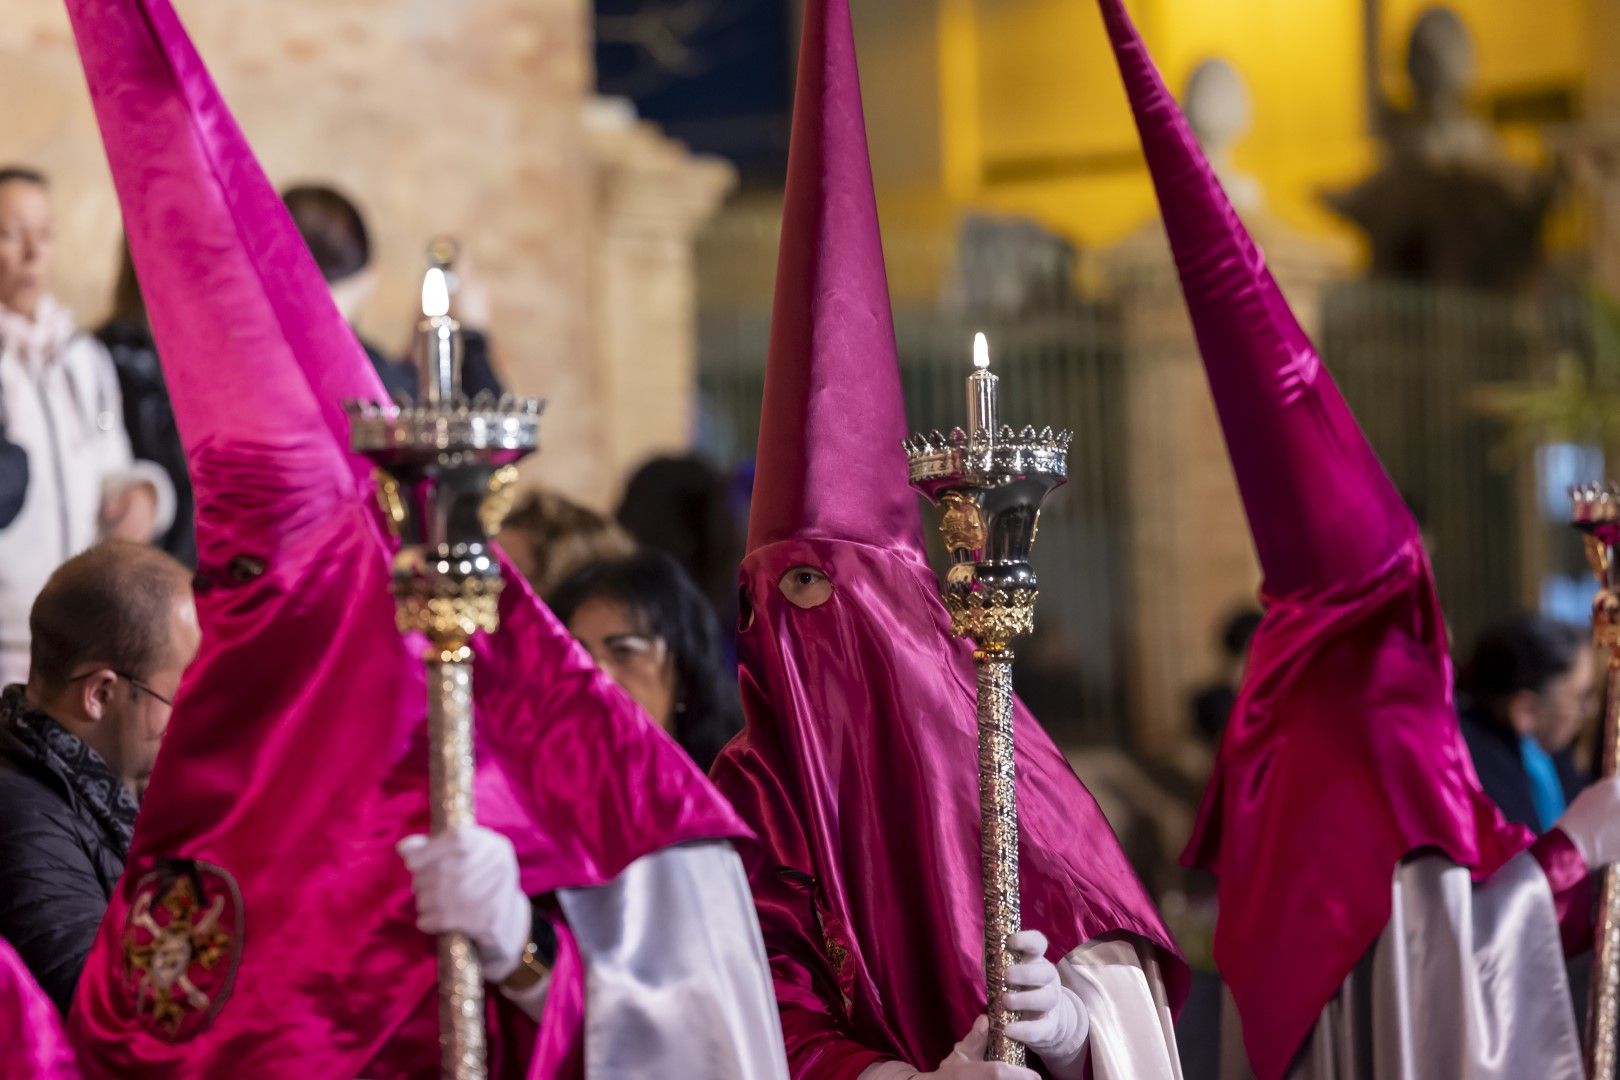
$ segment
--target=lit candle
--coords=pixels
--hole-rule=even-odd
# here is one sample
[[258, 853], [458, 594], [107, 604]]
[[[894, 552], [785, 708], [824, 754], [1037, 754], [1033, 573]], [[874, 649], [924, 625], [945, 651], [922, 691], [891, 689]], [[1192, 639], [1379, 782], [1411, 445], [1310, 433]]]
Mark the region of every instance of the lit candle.
[[973, 373], [966, 379], [968, 422], [968, 433], [971, 438], [983, 438], [994, 441], [997, 424], [997, 376], [989, 371], [989, 351], [986, 335], [982, 332], [975, 334], [973, 350]]
[[440, 407], [450, 404], [459, 396], [461, 382], [462, 342], [458, 323], [449, 316], [448, 285], [443, 268], [435, 266], [428, 270], [423, 281], [421, 302], [423, 318], [418, 327], [418, 364], [419, 404]]

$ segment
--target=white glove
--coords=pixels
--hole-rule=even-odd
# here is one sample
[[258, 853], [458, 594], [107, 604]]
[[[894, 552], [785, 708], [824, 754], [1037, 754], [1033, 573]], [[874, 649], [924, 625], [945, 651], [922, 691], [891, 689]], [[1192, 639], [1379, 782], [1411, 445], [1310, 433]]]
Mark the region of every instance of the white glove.
[[1021, 1014], [1021, 1018], [1007, 1022], [1005, 1033], [1039, 1055], [1056, 1080], [1078, 1080], [1084, 1072], [1086, 1042], [1089, 1032], [1089, 1012], [1079, 997], [1061, 984], [1057, 969], [1045, 956], [1049, 942], [1040, 931], [1024, 930], [1008, 936], [1007, 947], [1018, 960], [1007, 969], [1006, 981], [1008, 986], [1002, 997], [1003, 1007]]
[[1600, 780], [1579, 793], [1557, 823], [1557, 827], [1569, 837], [1592, 871], [1620, 861], [1620, 777]]
[[480, 825], [465, 825], [434, 836], [410, 835], [396, 845], [411, 875], [418, 913], [417, 928], [429, 934], [460, 932], [471, 938], [478, 952], [486, 979], [499, 983], [516, 969], [530, 938], [532, 914], [531, 902], [521, 889], [515, 851], [509, 839]]
[[1038, 1075], [1031, 1070], [997, 1062], [985, 1062], [983, 1058], [988, 1046], [988, 1018], [981, 1016], [934, 1072], [922, 1073], [896, 1062], [888, 1062], [872, 1066], [863, 1071], [859, 1080], [1039, 1080]]

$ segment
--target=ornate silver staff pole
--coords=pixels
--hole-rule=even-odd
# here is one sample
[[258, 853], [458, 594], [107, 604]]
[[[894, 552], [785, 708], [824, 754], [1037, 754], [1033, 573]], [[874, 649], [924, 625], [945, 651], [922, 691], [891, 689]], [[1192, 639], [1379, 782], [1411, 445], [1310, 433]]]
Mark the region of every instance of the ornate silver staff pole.
[[[1605, 709], [1601, 731], [1601, 775], [1606, 778], [1616, 775], [1620, 748], [1620, 569], [1616, 563], [1616, 547], [1620, 540], [1620, 488], [1606, 482], [1572, 489], [1573, 523], [1584, 535], [1587, 556], [1600, 587], [1592, 605], [1593, 644], [1608, 654]], [[1615, 1080], [1620, 1036], [1620, 877], [1615, 866], [1603, 868], [1597, 916], [1587, 1038], [1588, 1076], [1595, 1080]]]
[[[442, 264], [429, 269], [423, 285], [423, 319], [417, 332], [418, 402], [385, 407], [368, 402], [349, 402], [352, 445], [378, 465], [378, 495], [400, 547], [392, 569], [399, 631], [425, 634], [429, 724], [431, 827], [435, 834], [473, 821], [472, 635], [496, 629], [502, 577], [488, 542], [509, 507], [516, 460], [537, 448], [540, 402], [532, 399], [468, 400], [460, 390], [461, 342], [458, 324], [448, 316], [448, 293]], [[486, 1075], [483, 977], [476, 951], [466, 935], [449, 934], [439, 937], [441, 1074], [448, 1080], [482, 1080]]]
[[989, 372], [988, 344], [981, 333], [975, 339], [974, 372], [968, 379], [968, 432], [956, 427], [946, 436], [935, 431], [906, 440], [911, 484], [941, 509], [939, 527], [951, 561], [942, 590], [955, 635], [974, 640], [977, 672], [982, 863], [984, 887], [984, 959], [990, 1019], [989, 1060], [1023, 1065], [1024, 1047], [1003, 1034], [1009, 1015], [1000, 1003], [1009, 962], [1006, 937], [1020, 929], [1017, 807], [1015, 781], [1011, 641], [1032, 631], [1037, 582], [1029, 560], [1036, 535], [1040, 503], [1051, 490], [1065, 482], [1070, 433], [996, 426], [997, 378]]

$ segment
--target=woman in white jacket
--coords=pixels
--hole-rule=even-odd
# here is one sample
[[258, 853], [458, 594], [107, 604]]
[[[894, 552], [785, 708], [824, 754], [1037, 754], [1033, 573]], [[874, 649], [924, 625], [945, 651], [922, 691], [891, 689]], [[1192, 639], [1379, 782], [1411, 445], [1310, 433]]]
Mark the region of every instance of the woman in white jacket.
[[0, 686], [26, 680], [29, 664], [29, 608], [50, 574], [64, 561], [103, 538], [149, 541], [173, 520], [173, 485], [159, 466], [133, 460], [124, 424], [116, 373], [104, 348], [93, 338], [76, 330], [72, 318], [48, 293], [53, 250], [52, 221], [44, 176], [28, 169], [0, 167], [0, 421], [5, 437], [28, 455], [27, 485], [19, 515], [0, 532]]

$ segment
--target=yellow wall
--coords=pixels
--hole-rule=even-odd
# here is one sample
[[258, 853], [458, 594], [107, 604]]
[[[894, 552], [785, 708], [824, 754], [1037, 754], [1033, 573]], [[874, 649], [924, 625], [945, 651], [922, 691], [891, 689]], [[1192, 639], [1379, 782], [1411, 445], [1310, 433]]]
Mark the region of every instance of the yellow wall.
[[[873, 128], [895, 132], [935, 127], [939, 137], [901, 165], [873, 150], [886, 223], [944, 225], [964, 206], [1034, 215], [1088, 246], [1111, 244], [1150, 218], [1155, 208], [1113, 62], [1093, 0], [856, 0], [857, 28], [872, 26], [861, 47], [868, 116], [883, 118]], [[1367, 136], [1361, 0], [1126, 0], [1172, 90], [1180, 93], [1191, 70], [1203, 59], [1220, 54], [1243, 73], [1254, 101], [1254, 129], [1235, 154], [1238, 166], [1259, 178], [1273, 211], [1308, 232], [1352, 235], [1319, 205], [1319, 192], [1355, 182], [1376, 164], [1377, 147]], [[1475, 36], [1481, 100], [1548, 89], [1579, 90], [1591, 62], [1588, 33], [1591, 0], [1451, 0]], [[1382, 66], [1385, 93], [1406, 100], [1405, 42], [1414, 21], [1430, 0], [1384, 0]], [[1533, 125], [1501, 131], [1512, 153], [1535, 157], [1540, 143]], [[920, 63], [917, 41], [929, 42], [936, 62]], [[932, 184], [919, 178], [919, 161], [934, 172]]]

